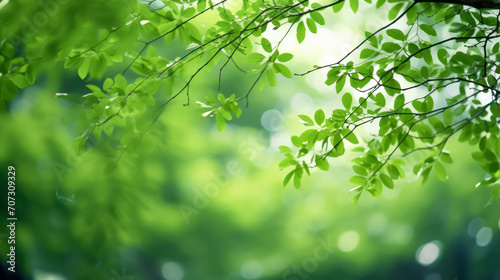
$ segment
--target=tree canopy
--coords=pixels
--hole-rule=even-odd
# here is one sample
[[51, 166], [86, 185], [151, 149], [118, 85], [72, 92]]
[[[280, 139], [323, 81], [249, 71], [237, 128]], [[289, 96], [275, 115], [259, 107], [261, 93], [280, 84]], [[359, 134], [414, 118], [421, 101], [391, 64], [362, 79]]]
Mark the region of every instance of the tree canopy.
[[[0, 277], [18, 276], [27, 279], [229, 279], [295, 279], [498, 279], [500, 203], [484, 207], [489, 195], [491, 203], [499, 197], [498, 66], [498, 4], [493, 1], [276, 1], [172, 1], [150, 0], [131, 1], [3, 0], [0, 6], [0, 176], [5, 184], [0, 215], [9, 226], [14, 212], [16, 226], [0, 232], [0, 238], [16, 243], [0, 242]], [[15, 252], [15, 274], [4, 269], [11, 268], [9, 252]], [[423, 178], [427, 184], [417, 187], [417, 178]]]
[[[295, 79], [318, 72], [326, 73], [325, 83], [331, 87], [331, 94], [339, 94], [342, 104], [331, 104], [329, 111], [317, 110], [313, 116], [299, 115], [306, 128], [291, 138], [291, 145], [279, 147], [284, 155], [280, 168], [292, 168], [284, 178], [285, 186], [290, 180], [299, 189], [302, 177], [312, 168], [328, 170], [330, 161], [345, 154], [352, 146], [354, 175], [350, 181], [354, 186], [356, 201], [364, 191], [378, 197], [384, 187], [394, 188], [394, 180], [405, 177], [408, 167], [425, 181], [433, 169], [441, 180], [447, 180], [445, 164], [453, 163], [451, 153], [444, 148], [453, 136], [478, 148], [472, 156], [489, 175], [479, 183], [492, 187], [491, 202], [500, 197], [500, 148], [498, 76], [500, 72], [499, 5], [498, 1], [386, 1], [356, 0], [320, 1], [266, 0], [234, 2], [228, 1], [163, 1], [155, 0], [70, 3], [64, 0], [52, 0], [34, 6], [28, 1], [4, 1], [1, 5], [2, 18], [0, 64], [1, 108], [6, 111], [20, 90], [35, 86], [39, 71], [50, 69], [49, 83], [57, 83], [59, 74], [66, 70], [83, 80], [81, 93], [56, 93], [55, 97], [71, 100], [82, 111], [77, 129], [82, 133], [75, 139], [75, 149], [79, 155], [94, 141], [103, 138], [115, 147], [108, 166], [114, 167], [124, 153], [135, 154], [134, 148], [146, 135], [155, 133], [155, 123], [174, 99], [183, 99], [184, 105], [194, 104], [204, 109], [202, 116], [213, 118], [219, 131], [224, 131], [227, 121], [240, 117], [257, 89], [278, 86], [277, 75]], [[357, 13], [360, 8], [386, 11], [387, 21], [374, 29], [364, 31], [364, 39], [343, 56], [325, 65], [310, 64], [310, 68], [291, 71], [287, 65], [295, 54], [281, 51], [285, 38], [294, 36], [299, 44], [338, 13], [351, 11]], [[230, 91], [224, 88], [224, 79], [231, 64], [252, 82], [249, 87]], [[218, 89], [200, 90], [197, 79], [212, 68], [218, 70]], [[177, 49], [177, 57], [166, 56], [163, 48]], [[66, 21], [65, 14], [75, 14], [73, 21]]]

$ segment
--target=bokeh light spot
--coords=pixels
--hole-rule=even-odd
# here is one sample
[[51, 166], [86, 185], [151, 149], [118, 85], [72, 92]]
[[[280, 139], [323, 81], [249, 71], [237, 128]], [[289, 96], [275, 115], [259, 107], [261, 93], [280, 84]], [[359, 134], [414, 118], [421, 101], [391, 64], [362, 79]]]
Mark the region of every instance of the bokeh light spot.
[[427, 280], [442, 280], [442, 279], [441, 275], [437, 274], [438, 273], [434, 273], [429, 275], [424, 279]]
[[475, 237], [480, 229], [485, 225], [484, 219], [477, 217], [476, 217], [469, 223], [468, 228], [467, 230], [470, 237]]
[[395, 231], [394, 235], [394, 239], [396, 243], [402, 245], [406, 244], [410, 241], [413, 236], [413, 227], [409, 225], [402, 225]]
[[492, 240], [493, 232], [491, 228], [487, 227], [483, 227], [477, 232], [476, 239], [476, 244], [481, 247], [487, 246], [491, 241]]
[[[4, 0], [4, 1], [0, 3], [0, 9], [4, 7], [2, 6], [5, 6], [8, 2], [9, 4], [9, 0]], [[0, 76], [3, 76], [1, 74], [3, 73], [0, 73]]]
[[66, 280], [66, 279], [63, 275], [59, 274], [53, 273], [37, 270], [35, 270], [34, 275], [34, 279], [37, 280]]
[[347, 231], [343, 233], [339, 236], [338, 242], [338, 246], [340, 250], [344, 252], [348, 252], [352, 251], [358, 246], [360, 238], [358, 233], [354, 231]]
[[241, 268], [241, 275], [246, 279], [255, 279], [261, 276], [263, 272], [263, 268], [260, 262], [259, 262], [255, 260], [251, 260], [244, 263]]
[[182, 266], [175, 262], [168, 262], [164, 264], [163, 264], [161, 269], [162, 275], [165, 279], [170, 280], [182, 280], [184, 277], [184, 271], [182, 267]]
[[269, 131], [277, 131], [283, 128], [283, 116], [281, 112], [277, 110], [274, 109], [264, 112], [261, 118], [261, 123], [264, 128]]
[[440, 242], [438, 241], [433, 241], [419, 247], [416, 254], [416, 258], [419, 263], [424, 266], [426, 266], [430, 265], [436, 261], [439, 257], [441, 252], [440, 247]]
[[298, 111], [302, 111], [302, 112], [314, 106], [314, 104], [313, 99], [309, 95], [302, 93], [298, 93], [293, 96], [291, 101], [291, 105], [294, 110]]
[[367, 226], [368, 233], [373, 236], [376, 236], [381, 234], [386, 230], [387, 226], [387, 219], [383, 214], [379, 213], [377, 213], [372, 216], [369, 220]]

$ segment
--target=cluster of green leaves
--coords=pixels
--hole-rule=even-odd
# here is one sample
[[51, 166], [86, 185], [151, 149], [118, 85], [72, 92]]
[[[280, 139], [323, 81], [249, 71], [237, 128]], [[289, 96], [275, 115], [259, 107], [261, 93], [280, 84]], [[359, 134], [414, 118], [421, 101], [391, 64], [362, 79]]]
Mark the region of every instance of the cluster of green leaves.
[[[461, 131], [459, 140], [475, 145], [483, 143], [479, 150], [489, 161], [480, 163], [492, 177], [488, 185], [495, 185], [500, 175], [494, 170], [499, 163], [490, 154], [498, 155], [498, 96], [499, 55], [498, 11], [441, 3], [420, 3], [396, 0], [366, 1], [376, 9], [390, 5], [387, 15], [390, 23], [372, 33], [366, 32], [366, 39], [339, 61], [307, 72], [328, 68], [326, 83], [342, 96], [343, 109], [332, 109], [331, 115], [319, 110], [313, 117], [299, 116], [309, 129], [292, 138], [293, 148], [281, 148], [286, 157], [280, 167], [295, 167], [285, 178], [285, 183], [294, 178], [295, 186], [299, 187], [302, 176], [312, 167], [328, 170], [328, 157], [337, 157], [345, 154], [346, 142], [361, 146], [357, 148], [363, 155], [355, 159], [353, 183], [357, 192], [356, 199], [365, 190], [376, 196], [380, 195], [383, 185], [393, 188], [393, 180], [405, 177], [402, 158], [416, 151], [426, 151], [426, 159], [414, 166], [413, 171], [426, 179], [433, 168], [441, 179], [447, 178], [443, 164], [452, 160], [443, 148], [450, 138]], [[96, 18], [98, 32], [84, 36], [68, 38], [67, 42], [55, 48], [46, 43], [43, 36], [36, 36], [33, 40], [19, 39], [16, 43], [24, 48], [2, 41], [0, 51], [0, 76], [1, 100], [13, 100], [18, 90], [33, 84], [37, 71], [36, 61], [52, 57], [86, 81], [91, 93], [84, 95], [60, 94], [56, 96], [80, 102], [83, 111], [79, 126], [82, 135], [75, 140], [78, 151], [82, 153], [89, 138], [116, 137], [124, 149], [141, 138], [170, 102], [185, 93], [189, 103], [191, 87], [199, 74], [217, 67], [219, 71], [219, 96], [198, 105], [211, 109], [202, 116], [213, 117], [219, 131], [224, 130], [226, 122], [241, 115], [240, 101], [247, 101], [252, 90], [260, 81], [260, 88], [277, 85], [277, 74], [292, 79], [292, 72], [287, 64], [294, 54], [280, 52], [281, 43], [294, 30], [298, 43], [305, 41], [307, 32], [318, 33], [318, 26], [326, 24], [324, 15], [332, 10], [336, 13], [343, 11], [346, 1], [341, 0], [323, 4], [318, 2], [285, 0], [243, 0], [241, 8], [227, 8], [225, 0], [215, 3], [211, 1], [127, 1], [123, 11], [108, 20], [100, 13]], [[255, 79], [252, 86], [226, 98], [220, 82], [224, 71], [229, 63]], [[359, 127], [378, 123], [379, 134], [361, 137]], [[275, 42], [266, 38], [267, 29], [282, 30], [282, 38]], [[165, 57], [160, 50], [166, 46], [180, 49], [178, 57]], [[349, 0], [348, 8], [355, 13], [360, 9], [360, 0]], [[392, 28], [406, 18], [406, 29]], [[52, 50], [36, 56], [36, 49]], [[117, 127], [124, 127], [123, 132], [116, 133]], [[351, 57], [354, 53], [359, 54], [359, 60]], [[95, 28], [91, 23], [84, 30]]]
[[[299, 116], [308, 128], [299, 136], [292, 136], [292, 142], [297, 149], [285, 147], [280, 148], [286, 157], [281, 164], [282, 169], [291, 165], [296, 168], [285, 177], [284, 184], [288, 182], [292, 175], [299, 181], [304, 169], [309, 174], [309, 168], [314, 166], [326, 171], [324, 160], [344, 154], [346, 141], [358, 146], [359, 126], [378, 124], [378, 135], [364, 135], [362, 144], [352, 150], [363, 153], [353, 160], [353, 169], [356, 174], [348, 181], [357, 186], [351, 190], [357, 193], [354, 198], [355, 202], [365, 190], [376, 197], [381, 194], [383, 185], [392, 189], [395, 180], [406, 176], [403, 167], [406, 163], [404, 157], [416, 152], [425, 154], [424, 159], [413, 166], [413, 172], [426, 181], [432, 169], [441, 180], [448, 179], [443, 163], [449, 164], [453, 162], [449, 154], [444, 148], [449, 139], [460, 132], [459, 140], [480, 148], [473, 156], [490, 176], [481, 183], [493, 187], [490, 202], [499, 197], [499, 164], [500, 148], [498, 123], [500, 118], [498, 80], [500, 69], [498, 63], [500, 43], [498, 39], [499, 13], [495, 10], [478, 10], [473, 8], [449, 4], [396, 2], [388, 14], [389, 24], [371, 33], [366, 31], [366, 38], [355, 50], [360, 49], [358, 62], [344, 62], [352, 52], [333, 64], [317, 68], [330, 68], [325, 84], [335, 86], [335, 92], [342, 94], [343, 109], [335, 109], [324, 123], [319, 110], [315, 115], [316, 124], [308, 116]], [[389, 27], [406, 16], [406, 31]], [[356, 94], [350, 94], [349, 86]], [[300, 187], [300, 182], [296, 182], [295, 187]], [[380, 0], [375, 7], [381, 7]], [[354, 96], [359, 96], [357, 103]]]
[[0, 44], [0, 110], [5, 110], [5, 102], [15, 100], [17, 96], [19, 89], [23, 89], [33, 84], [35, 81], [38, 71], [37, 62], [21, 56], [17, 56], [14, 47], [11, 43], [5, 41]]
[[[160, 111], [172, 100], [184, 92], [189, 96], [190, 85], [200, 72], [212, 69], [221, 61], [220, 76], [229, 62], [252, 63], [246, 73], [256, 75], [255, 84], [261, 80], [261, 89], [267, 84], [275, 87], [277, 83], [275, 75], [280, 74], [287, 78], [292, 78], [292, 72], [284, 63], [290, 61], [294, 56], [289, 53], [280, 53], [278, 49], [281, 42], [273, 43], [263, 37], [257, 42], [266, 54], [252, 52], [253, 46], [250, 36], [261, 37], [270, 23], [277, 29], [284, 25], [291, 27], [301, 18], [300, 13], [308, 7], [305, 2], [281, 1], [277, 4], [268, 1], [244, 2], [243, 8], [235, 12], [223, 7], [224, 1], [215, 4], [210, 1], [169, 1], [163, 8], [150, 10], [144, 5], [138, 4], [129, 21], [121, 26], [103, 32], [97, 43], [90, 47], [78, 47], [60, 56], [68, 69], [76, 69], [81, 79], [90, 78], [101, 78], [106, 71], [106, 67], [123, 61], [127, 65], [124, 72], [113, 79], [107, 77], [102, 87], [92, 84], [87, 86], [93, 92], [84, 96], [83, 106], [85, 111], [79, 126], [83, 134], [76, 141], [76, 146], [81, 150], [91, 135], [98, 140], [102, 131], [111, 137], [115, 126], [134, 127], [133, 132], [120, 136], [124, 148], [134, 137], [140, 137], [145, 132], [137, 132], [136, 121], [149, 111]], [[226, 98], [222, 93], [218, 95], [218, 103], [209, 101], [205, 103], [197, 102], [203, 107], [212, 107], [204, 116], [215, 117], [216, 125], [220, 131], [224, 130], [226, 120], [231, 120], [233, 115], [239, 117], [243, 111], [238, 107], [238, 101], [248, 98], [253, 86], [246, 92]], [[180, 57], [169, 59], [162, 57], [152, 44], [162, 38], [164, 45], [178, 44], [175, 38], [185, 45], [186, 53]], [[205, 12], [215, 13], [220, 19], [203, 32], [193, 22]], [[124, 50], [118, 48], [124, 40], [122, 34], [127, 34], [127, 38], [133, 37], [140, 42], [145, 42], [141, 51], [127, 50], [128, 55], [124, 55]], [[167, 98], [157, 104], [160, 97], [152, 97], [161, 89]], [[124, 77], [132, 77], [129, 68], [137, 77], [133, 83], [129, 83]], [[317, 21], [324, 24], [322, 17], [317, 14], [312, 17]]]
[[238, 119], [242, 113], [242, 109], [238, 105], [237, 101], [235, 101], [235, 94], [233, 94], [229, 97], [225, 98], [223, 94], [219, 93], [217, 96], [217, 103], [212, 96], [207, 97], [205, 103], [198, 101], [197, 100], [196, 105], [200, 108], [208, 108], [212, 109], [202, 114], [205, 117], [209, 116], [211, 117], [215, 117], [216, 126], [219, 132], [225, 131], [226, 124], [226, 120], [230, 121], [233, 117], [232, 118], [233, 113]]
[[[48, 69], [55, 69], [56, 62], [66, 59], [70, 53], [74, 55], [84, 50], [78, 50], [98, 39], [95, 34], [102, 34], [104, 29], [111, 29], [120, 20], [124, 20], [124, 15], [127, 8], [122, 1], [111, 0], [106, 2], [99, 2], [100, 9], [96, 9], [96, 3], [90, 2], [89, 3], [60, 1], [50, 1], [40, 2], [35, 5], [27, 0], [21, 0], [2, 3], [0, 11], [2, 22], [2, 27], [0, 31], [0, 67], [1, 103], [2, 111], [9, 110], [4, 101], [11, 101], [15, 99], [20, 89], [26, 88], [34, 84], [38, 74]], [[83, 77], [87, 66], [101, 77], [106, 69], [103, 65], [108, 58], [101, 55], [96, 57], [94, 62], [73, 61], [83, 65], [78, 73]], [[86, 49], [85, 56], [91, 55], [94, 48]], [[50, 79], [59, 71], [51, 71]], [[105, 11], [114, 10], [112, 14]]]
[[[239, 117], [243, 111], [238, 107], [238, 102], [248, 98], [255, 85], [259, 82], [261, 90], [266, 85], [277, 86], [277, 73], [287, 78], [292, 78], [292, 72], [286, 64], [293, 58], [293, 54], [280, 52], [279, 47], [292, 28], [297, 27], [299, 43], [305, 39], [306, 27], [313, 33], [317, 33], [317, 25], [324, 25], [325, 21], [320, 12], [336, 3], [324, 5], [307, 1], [282, 0], [278, 1], [244, 1], [240, 9], [230, 9], [225, 6], [225, 0], [215, 3], [206, 0], [194, 1], [177, 1], [162, 2], [152, 1], [127, 2], [128, 15], [118, 24], [109, 22], [100, 26], [95, 36], [71, 40], [57, 48], [57, 52], [49, 54], [58, 62], [64, 63], [64, 68], [78, 74], [79, 78], [87, 82], [88, 94], [58, 93], [57, 97], [71, 100], [81, 104], [83, 113], [78, 127], [82, 134], [75, 141], [76, 152], [81, 153], [90, 139], [101, 140], [103, 131], [107, 137], [117, 137], [124, 148], [142, 136], [150, 126], [142, 120], [148, 115], [153, 124], [167, 104], [182, 93], [186, 93], [189, 105], [190, 86], [200, 73], [211, 69], [218, 65], [221, 79], [223, 71], [231, 61], [246, 74], [255, 76], [255, 83], [249, 88], [226, 99], [222, 93], [218, 95], [218, 102], [198, 103], [212, 109], [202, 116], [215, 117], [216, 126], [220, 131], [224, 130], [226, 120], [231, 120], [233, 115]], [[14, 86], [25, 87], [26, 83], [20, 79], [26, 75], [28, 83], [33, 83], [32, 64], [27, 62], [27, 66], [14, 68], [21, 72], [17, 76], [7, 70], [1, 72], [10, 73], [2, 79], [2, 86], [10, 89], [1, 95], [3, 99], [13, 100]], [[273, 43], [262, 35], [272, 26], [273, 30], [284, 29], [283, 39]], [[157, 49], [166, 46], [186, 50], [178, 57], [166, 58]], [[39, 47], [21, 38], [18, 43], [29, 49]], [[13, 47], [3, 43], [7, 59], [12, 57]], [[210, 25], [201, 25], [204, 14], [209, 14], [208, 21], [216, 21]], [[30, 61], [21, 57], [8, 65], [16, 65]], [[118, 126], [124, 128], [124, 132], [115, 135]], [[262, 53], [253, 51], [256, 45], [261, 47]], [[117, 66], [125, 69], [119, 74], [115, 73]], [[44, 59], [43, 53], [36, 59]], [[248, 69], [242, 70], [239, 63]], [[161, 97], [155, 94], [162, 91]]]

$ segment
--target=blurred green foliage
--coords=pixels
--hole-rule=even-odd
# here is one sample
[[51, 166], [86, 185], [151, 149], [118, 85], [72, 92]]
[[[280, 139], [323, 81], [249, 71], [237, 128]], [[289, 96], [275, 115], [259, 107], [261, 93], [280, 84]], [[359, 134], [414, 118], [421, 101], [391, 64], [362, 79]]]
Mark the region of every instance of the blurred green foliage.
[[[26, 94], [25, 107], [2, 116], [1, 157], [2, 166], [15, 165], [17, 173], [17, 247], [18, 267], [27, 279], [119, 279], [114, 273], [132, 275], [139, 279], [305, 279], [298, 275], [308, 275], [310, 279], [422, 279], [435, 274], [442, 278], [493, 279], [498, 276], [496, 262], [499, 250], [498, 203], [484, 208], [489, 190], [471, 188], [481, 173], [467, 155], [457, 157], [457, 164], [450, 168], [450, 182], [443, 183], [434, 178], [422, 186], [415, 182], [410, 182], [377, 199], [367, 198], [354, 205], [350, 204], [346, 185], [348, 168], [340, 163], [334, 167], [333, 174], [319, 174], [304, 182], [306, 187], [299, 191], [281, 188], [281, 173], [275, 168], [260, 169], [255, 164], [258, 156], [268, 156], [269, 132], [259, 132], [257, 126], [233, 126], [220, 135], [212, 124], [198, 117], [183, 106], [172, 107], [161, 121], [166, 127], [165, 143], [153, 146], [154, 137], [145, 139], [137, 149], [138, 157], [125, 156], [115, 168], [107, 169], [106, 147], [97, 145], [80, 157], [73, 155], [71, 130], [58, 116], [71, 116], [72, 108], [54, 100], [49, 94]], [[439, 258], [430, 266], [422, 266], [415, 260], [418, 247], [435, 240], [440, 242]], [[493, 234], [486, 246], [478, 246], [477, 232], [484, 227], [489, 228]], [[1, 242], [2, 253], [7, 251], [6, 242]], [[180, 267], [184, 278], [176, 278]], [[182, 126], [174, 120], [183, 119]], [[317, 251], [322, 258], [315, 258]]]
[[[179, 69], [178, 84], [161, 81], [162, 93], [152, 96], [159, 88], [154, 82], [138, 91], [140, 99], [122, 124], [119, 116], [111, 126], [88, 130], [95, 116], [87, 109], [108, 110], [117, 99], [130, 93], [128, 86], [144, 83], [140, 77], [163, 71], [149, 66], [173, 63], [156, 57], [174, 58], [185, 55], [184, 44], [198, 37], [195, 31], [183, 31], [166, 42], [151, 42], [130, 73], [120, 74], [160, 28], [173, 28], [154, 24], [161, 21], [153, 12], [159, 4], [153, 1], [146, 5], [132, 1], [100, 1], [72, 2], [60, 0], [33, 2], [12, 0], [0, 8], [3, 67], [0, 72], [9, 74], [9, 82], [2, 77], [2, 101], [8, 101], [0, 114], [0, 177], [4, 183], [8, 182], [7, 166], [16, 168], [16, 274], [24, 279], [46, 280], [51, 279], [235, 279], [500, 279], [497, 263], [500, 250], [498, 203], [485, 207], [489, 194], [489, 188], [472, 186], [486, 175], [472, 161], [469, 153], [456, 153], [453, 165], [448, 166], [449, 181], [440, 183], [434, 175], [422, 186], [416, 183], [417, 177], [408, 176], [395, 190], [386, 189], [380, 198], [362, 198], [356, 206], [349, 203], [347, 158], [329, 163], [330, 171], [304, 179], [301, 191], [282, 187], [283, 173], [276, 168], [281, 159], [277, 147], [298, 131], [292, 97], [300, 96], [300, 90], [307, 91], [313, 103], [334, 102], [349, 104], [349, 99], [326, 98], [304, 81], [295, 81], [290, 90], [277, 90], [254, 95], [242, 119], [214, 122], [199, 116], [203, 111], [193, 106], [182, 106], [187, 100], [177, 99], [163, 107], [189, 75]], [[189, 89], [194, 100], [204, 100], [200, 106], [209, 106], [226, 120], [240, 116], [231, 92], [243, 93], [254, 84], [233, 63], [229, 65], [219, 86], [217, 70], [199, 76]], [[289, 52], [274, 55], [272, 71], [264, 69], [268, 85], [290, 76], [283, 64], [293, 58]], [[1, 267], [8, 268], [8, 231], [4, 228], [0, 233]], [[312, 14], [306, 26], [321, 33], [322, 14]], [[0, 216], [7, 223], [7, 190], [3, 188]], [[306, 122], [324, 122], [323, 113], [315, 113], [312, 118], [300, 117]], [[185, 9], [178, 13], [161, 15], [189, 18], [194, 11]], [[109, 44], [94, 52], [95, 43], [108, 38]], [[269, 54], [270, 40], [260, 39], [261, 48]], [[450, 151], [467, 150], [463, 144], [451, 143]], [[262, 57], [255, 53], [250, 62], [262, 65]], [[125, 18], [134, 22], [130, 28], [123, 27]], [[351, 9], [358, 10], [357, 2], [351, 1]], [[230, 93], [219, 95], [219, 87]], [[130, 9], [142, 16], [135, 19]], [[94, 103], [109, 98], [111, 103]], [[142, 42], [130, 34], [141, 36]]]

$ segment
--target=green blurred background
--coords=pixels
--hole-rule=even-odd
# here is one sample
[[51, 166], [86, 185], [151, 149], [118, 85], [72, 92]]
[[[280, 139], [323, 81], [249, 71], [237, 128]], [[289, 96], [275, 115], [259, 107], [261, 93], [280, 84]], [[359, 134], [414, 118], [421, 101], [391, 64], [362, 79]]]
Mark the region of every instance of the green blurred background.
[[[164, 279], [168, 280], [319, 279], [418, 279], [433, 280], [456, 279], [500, 279], [500, 207], [498, 203], [486, 206], [490, 190], [473, 187], [485, 174], [472, 160], [469, 146], [453, 142], [448, 146], [455, 163], [448, 166], [449, 181], [442, 183], [435, 176], [422, 186], [416, 176], [398, 182], [395, 190], [385, 189], [381, 198], [363, 196], [358, 204], [351, 205], [348, 180], [352, 174], [348, 157], [332, 160], [330, 172], [313, 172], [300, 190], [281, 186], [285, 172], [279, 170], [277, 164], [282, 159], [276, 147], [289, 143], [290, 135], [300, 132], [297, 114], [309, 114], [319, 107], [328, 110], [336, 109], [339, 99], [323, 83], [324, 73], [309, 77], [278, 81], [278, 88], [252, 92], [249, 106], [239, 120], [231, 121], [223, 133], [217, 132], [213, 119], [201, 118], [202, 111], [192, 106], [182, 106], [182, 97], [171, 104], [159, 120], [131, 153], [124, 154], [116, 161], [116, 139], [104, 137], [99, 141], [88, 141], [86, 153], [76, 156], [73, 146], [80, 108], [71, 102], [54, 98], [57, 92], [86, 94], [84, 84], [73, 71], [62, 71], [62, 65], [44, 68], [35, 85], [24, 90], [0, 117], [0, 176], [3, 183], [0, 217], [7, 224], [6, 197], [7, 167], [11, 165], [16, 168], [16, 268], [21, 279], [52, 280], [77, 279]], [[241, 93], [252, 83], [232, 66], [224, 72], [224, 94]], [[216, 94], [218, 70], [200, 77], [192, 89], [194, 99], [203, 97], [209, 92]], [[8, 229], [4, 225], [0, 231], [1, 266], [6, 270]], [[310, 52], [302, 56], [297, 52], [294, 72], [309, 66]], [[172, 47], [156, 46], [167, 57], [179, 56], [180, 41]], [[117, 65], [106, 73], [116, 73], [124, 65]]]

